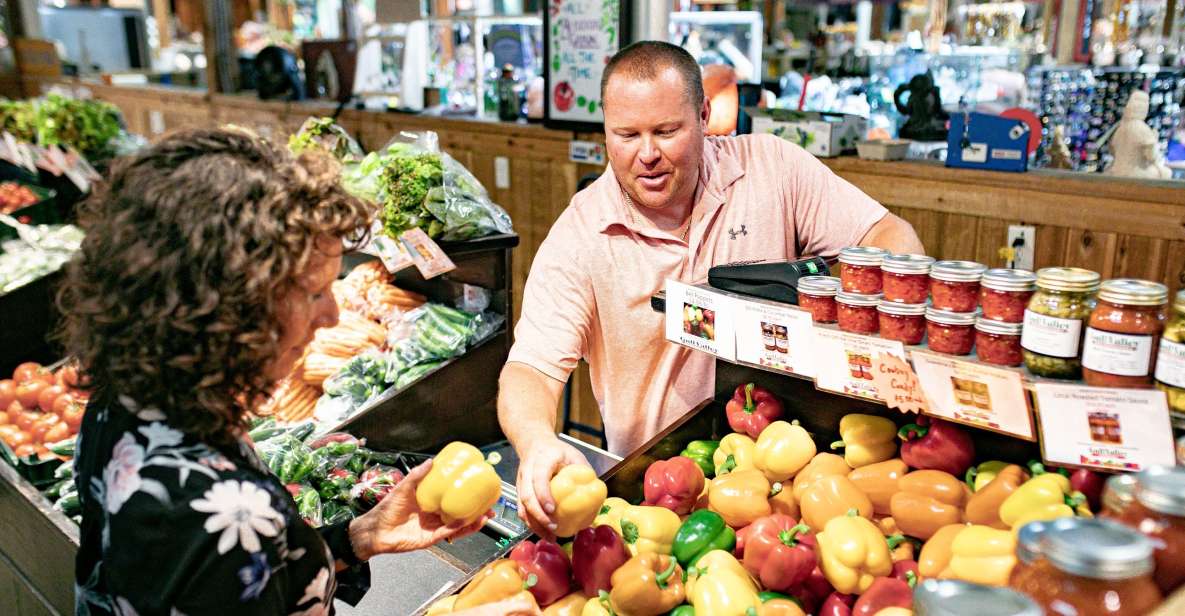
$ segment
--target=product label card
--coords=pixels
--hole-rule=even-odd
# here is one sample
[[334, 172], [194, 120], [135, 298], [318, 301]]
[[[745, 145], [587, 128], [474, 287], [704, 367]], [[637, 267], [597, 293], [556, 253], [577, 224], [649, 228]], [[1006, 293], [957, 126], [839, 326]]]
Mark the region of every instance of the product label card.
[[1160, 382], [1177, 387], [1185, 388], [1185, 344], [1161, 339], [1155, 371], [1155, 379]]
[[408, 251], [413, 262], [424, 279], [430, 279], [453, 270], [456, 266], [437, 244], [421, 229], [417, 227], [405, 231], [400, 235], [400, 239]]
[[874, 382], [872, 357], [878, 353], [887, 353], [906, 361], [904, 346], [901, 342], [848, 333], [832, 329], [815, 328], [816, 351], [813, 355], [817, 366], [816, 385], [819, 389], [875, 400], [883, 401]]
[[928, 413], [931, 406], [921, 386], [919, 377], [909, 363], [893, 355], [884, 353], [875, 353], [872, 358], [872, 366], [873, 380], [879, 394], [888, 406], [904, 413]]
[[1024, 316], [1024, 325], [1021, 342], [1023, 348], [1036, 353], [1054, 357], [1073, 358], [1078, 356], [1083, 320], [1053, 317], [1036, 313], [1026, 309]]
[[956, 359], [947, 356], [915, 350], [912, 354], [913, 363], [927, 397], [931, 403], [930, 414], [956, 422], [1002, 432], [1028, 440], [1035, 440], [1035, 431], [1020, 372]]
[[1149, 374], [1154, 338], [1149, 335], [1132, 335], [1107, 332], [1089, 326], [1086, 331], [1082, 361], [1083, 366], [1095, 371], [1124, 376], [1145, 376]]
[[734, 298], [736, 309], [736, 360], [762, 366], [775, 370], [813, 378], [815, 371], [813, 359], [814, 329], [810, 313], [800, 309], [777, 304]]
[[666, 339], [672, 342], [714, 355], [728, 362], [736, 359], [734, 299], [714, 290], [694, 286], [667, 279], [665, 287], [666, 309]]
[[403, 243], [395, 240], [384, 234], [380, 229], [373, 235], [369, 252], [376, 254], [390, 273], [394, 274], [414, 264], [410, 253]]
[[1173, 465], [1175, 460], [1170, 419], [1164, 392], [1157, 390], [1102, 388], [1074, 385], [1039, 383], [1035, 385], [1038, 412], [1040, 420], [1043, 457], [1049, 463], [1089, 467], [1109, 470], [1138, 471], [1153, 465]]

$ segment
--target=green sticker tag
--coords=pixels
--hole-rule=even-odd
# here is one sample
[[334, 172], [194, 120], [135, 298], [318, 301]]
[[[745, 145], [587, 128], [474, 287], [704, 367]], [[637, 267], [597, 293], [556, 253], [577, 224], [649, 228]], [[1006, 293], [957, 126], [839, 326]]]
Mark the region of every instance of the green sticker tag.
[[814, 261], [808, 261], [806, 264], [807, 268], [811, 274], [815, 274], [819, 271], [817, 266]]

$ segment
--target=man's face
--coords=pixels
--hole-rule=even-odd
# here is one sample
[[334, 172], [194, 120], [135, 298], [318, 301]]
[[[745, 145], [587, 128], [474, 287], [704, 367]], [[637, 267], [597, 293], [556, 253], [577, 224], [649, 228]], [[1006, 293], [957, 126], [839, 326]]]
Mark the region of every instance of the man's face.
[[638, 80], [622, 75], [612, 77], [606, 87], [604, 111], [607, 154], [614, 173], [619, 182], [638, 206], [654, 209], [662, 209], [672, 204], [688, 202], [694, 197], [702, 155], [704, 132], [709, 111], [706, 101], [701, 108], [693, 106], [685, 97], [683, 80], [674, 68], [667, 68], [650, 80]]

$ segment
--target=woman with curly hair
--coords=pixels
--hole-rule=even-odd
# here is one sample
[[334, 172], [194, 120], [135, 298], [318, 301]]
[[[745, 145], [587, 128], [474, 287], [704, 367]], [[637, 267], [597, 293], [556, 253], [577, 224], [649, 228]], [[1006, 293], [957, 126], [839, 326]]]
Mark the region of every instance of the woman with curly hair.
[[[418, 467], [372, 510], [351, 521], [315, 530], [303, 521], [289, 492], [258, 458], [246, 436], [247, 417], [293, 367], [318, 328], [335, 325], [339, 315], [330, 285], [340, 274], [343, 245], [361, 241], [372, 216], [370, 208], [341, 189], [335, 162], [313, 153], [295, 157], [244, 130], [190, 130], [169, 136], [114, 167], [108, 184], [84, 204], [79, 220], [88, 233], [78, 256], [69, 264], [59, 300], [64, 316], [62, 336], [67, 352], [77, 359], [91, 398], [79, 436], [76, 475], [83, 508], [81, 544], [76, 563], [76, 613], [86, 615], [329, 614], [335, 597], [355, 602], [369, 586], [368, 558], [378, 554], [413, 550], [477, 531], [485, 520], [467, 526], [449, 525], [419, 509], [413, 491], [432, 463]], [[501, 603], [481, 610], [483, 614], [534, 613], [532, 607]]]

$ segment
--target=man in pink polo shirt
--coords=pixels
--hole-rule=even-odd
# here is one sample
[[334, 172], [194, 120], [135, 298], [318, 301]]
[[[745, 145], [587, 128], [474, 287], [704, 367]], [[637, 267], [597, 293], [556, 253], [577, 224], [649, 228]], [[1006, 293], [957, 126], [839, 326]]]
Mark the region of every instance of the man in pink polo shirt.
[[538, 532], [548, 536], [554, 504], [547, 484], [566, 463], [588, 463], [578, 451], [560, 441], [555, 434], [555, 410], [567, 378], [582, 357], [590, 364], [593, 391], [599, 403], [611, 452], [627, 455], [696, 405], [714, 396], [714, 359], [664, 341], [663, 316], [652, 311], [649, 300], [670, 278], [689, 283], [705, 283], [710, 266], [744, 261], [787, 261], [806, 255], [834, 256], [847, 245], [879, 246], [896, 253], [923, 253], [923, 248], [911, 227], [798, 147], [774, 136], [704, 137], [710, 108], [704, 97], [699, 67], [687, 52], [670, 44], [647, 41], [623, 49], [606, 66], [601, 83], [609, 169], [590, 187], [575, 195], [538, 250], [527, 282], [513, 348], [501, 375], [498, 408], [501, 425], [521, 459], [517, 484], [523, 518]]

